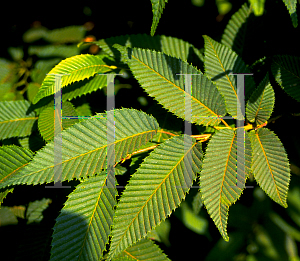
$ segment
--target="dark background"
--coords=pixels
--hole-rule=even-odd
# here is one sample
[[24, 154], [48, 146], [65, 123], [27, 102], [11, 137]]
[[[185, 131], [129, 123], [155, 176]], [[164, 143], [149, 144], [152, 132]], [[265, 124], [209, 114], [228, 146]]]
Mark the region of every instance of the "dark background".
[[[49, 29], [54, 29], [72, 25], [82, 25], [90, 21], [95, 26], [87, 35], [94, 35], [97, 40], [119, 35], [143, 33], [150, 34], [152, 19], [152, 13], [150, 0], [140, 0], [138, 1], [74, 1], [67, 4], [63, 2], [50, 2], [38, 1], [7, 2], [2, 6], [1, 23], [1, 40], [0, 57], [10, 58], [6, 49], [11, 46], [27, 46], [22, 40], [22, 35], [35, 24], [40, 24]], [[232, 14], [236, 12], [245, 1], [229, 1], [233, 4], [231, 11], [224, 16], [220, 15], [214, 1], [206, 1], [203, 7], [192, 6], [191, 1], [171, 0], [167, 4], [159, 23], [156, 34], [176, 37], [189, 42], [199, 49], [203, 47], [203, 40], [202, 35], [207, 35], [216, 40], [220, 40], [222, 34]], [[253, 33], [253, 37], [247, 45], [252, 48], [252, 52], [245, 56], [245, 60], [250, 64], [265, 55], [284, 54], [300, 55], [299, 40], [299, 30], [292, 27], [289, 15], [282, 1], [266, 1], [265, 16], [258, 19], [256, 29]], [[171, 260], [201, 260], [205, 257], [220, 238], [218, 231], [207, 213], [205, 215], [209, 221], [209, 232], [214, 240], [210, 240], [187, 229], [177, 217], [171, 216], [170, 219], [172, 224], [170, 237], [171, 247], [167, 249], [163, 244], [159, 244]], [[67, 190], [54, 192], [50, 189], [45, 191], [44, 186], [18, 186], [13, 194], [9, 195], [3, 203], [18, 205], [44, 197], [59, 199], [57, 205], [49, 207], [45, 216], [49, 228], [53, 227], [55, 219], [69, 191]], [[280, 124], [267, 126], [275, 131], [284, 144], [292, 161], [299, 161], [299, 149], [290, 143], [289, 136], [292, 131], [296, 137], [297, 122], [288, 116], [276, 121]], [[273, 115], [292, 112], [299, 112], [299, 104], [285, 94], [280, 87], [275, 85], [276, 101]], [[246, 188], [238, 204], [250, 207], [253, 202], [253, 190]], [[285, 215], [281, 207], [269, 200], [275, 210]], [[292, 176], [293, 182], [299, 182], [299, 178]], [[290, 126], [289, 130], [284, 129], [286, 125]], [[10, 246], [12, 252], [15, 246]], [[30, 196], [25, 194], [30, 191]], [[13, 235], [16, 231], [11, 233], [13, 239]], [[185, 258], [181, 259], [184, 253]]]

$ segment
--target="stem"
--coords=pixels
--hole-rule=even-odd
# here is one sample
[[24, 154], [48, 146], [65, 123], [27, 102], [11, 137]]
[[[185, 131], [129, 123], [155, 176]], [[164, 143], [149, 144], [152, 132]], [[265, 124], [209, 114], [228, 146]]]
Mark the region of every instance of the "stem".
[[159, 145], [157, 144], [158, 145], [153, 145], [153, 146], [142, 149], [141, 149], [130, 154], [131, 156], [136, 154], [141, 153], [146, 151], [151, 150], [157, 147]]
[[177, 135], [172, 133], [161, 130], [156, 131], [162, 133], [163, 133], [173, 136], [177, 136]]
[[225, 120], [221, 118], [221, 120], [225, 126], [230, 128], [230, 127]]
[[199, 141], [204, 142], [210, 138], [211, 134], [204, 134], [200, 135], [192, 135], [190, 136], [196, 139], [197, 140], [201, 140]]
[[[153, 145], [153, 146], [142, 149], [139, 150], [127, 155], [126, 157], [121, 159], [120, 161], [123, 163], [125, 160], [129, 159], [134, 155], [140, 153], [156, 148], [159, 144], [155, 145]], [[116, 162], [114, 166], [115, 167], [119, 162]]]

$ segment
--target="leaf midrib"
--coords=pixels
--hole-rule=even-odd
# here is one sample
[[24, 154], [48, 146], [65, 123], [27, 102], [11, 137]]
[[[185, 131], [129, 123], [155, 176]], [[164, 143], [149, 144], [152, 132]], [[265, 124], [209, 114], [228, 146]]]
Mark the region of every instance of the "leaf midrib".
[[[285, 65], [280, 64], [280, 62], [274, 61], [275, 64], [279, 66], [280, 69], [282, 69], [287, 72], [291, 74], [296, 78], [298, 78], [300, 81], [300, 77], [293, 72], [294, 71], [289, 70], [289, 68], [284, 66]], [[282, 81], [282, 73], [280, 73], [280, 78]]]
[[[219, 218], [220, 224], [222, 228], [223, 233], [225, 234], [226, 231], [225, 230], [222, 223], [221, 207], [222, 201], [222, 196], [224, 185], [223, 185], [225, 180], [227, 168], [228, 168], [229, 164], [228, 164], [231, 152], [232, 149], [235, 136], [235, 134], [234, 134], [232, 139], [231, 144], [229, 148], [228, 157], [227, 155], [226, 165], [224, 171], [223, 177], [221, 185], [220, 197], [219, 202]], [[228, 207], [230, 206], [225, 205]]]
[[266, 89], [267, 86], [266, 85], [262, 93], [258, 108], [257, 109], [255, 116], [255, 121], [257, 119], [260, 109], [263, 109], [259, 107], [261, 106], [265, 93]]
[[[119, 243], [115, 246], [115, 248], [114, 252], [116, 252], [116, 250], [122, 241], [122, 240], [126, 234], [128, 230], [133, 223], [135, 221], [139, 214], [144, 208], [149, 201], [157, 191], [164, 183], [167, 178], [171, 175], [178, 165], [178, 164], [183, 161], [185, 156], [184, 154], [180, 161], [179, 159], [178, 161], [162, 181], [157, 187], [154, 191], [148, 198], [143, 206], [140, 207], [140, 209], [130, 223], [127, 227], [123, 234], [119, 239]], [[198, 143], [194, 143], [191, 147], [187, 152], [187, 153], [194, 148], [194, 146]], [[129, 184], [130, 186], [130, 183]]]
[[1, 119], [0, 124], [4, 124], [7, 123], [21, 121], [32, 120], [36, 120], [39, 118], [37, 117], [28, 117], [24, 118], [20, 118], [9, 120], [2, 121]]
[[[208, 110], [209, 112], [215, 116], [219, 117], [219, 115], [217, 114], [205, 105], [202, 103], [197, 99], [191, 95], [187, 93], [181, 88], [174, 83], [167, 79], [161, 74], [157, 71], [156, 71], [152, 68], [147, 65], [138, 58], [132, 54], [131, 57], [133, 58], [142, 64], [154, 73], [155, 73], [166, 81], [172, 85], [180, 91], [184, 93], [184, 95], [186, 95], [188, 94], [194, 102]], [[160, 54], [162, 53], [158, 52], [156, 52]], [[204, 78], [205, 76], [201, 74]]]
[[[86, 243], [86, 239], [88, 235], [88, 233], [90, 229], [92, 221], [95, 217], [93, 216], [95, 216], [95, 212], [99, 203], [102, 193], [104, 193], [104, 186], [102, 185], [101, 188], [101, 190], [99, 192], [98, 198], [95, 205], [93, 212], [92, 210], [92, 215], [91, 215], [89, 223], [87, 227], [88, 227], [86, 231], [82, 246], [78, 257], [78, 259], [79, 261], [82, 254], [84, 247], [84, 246]], [[102, 184], [104, 184], [105, 184], [107, 177], [106, 177], [103, 182]], [[105, 249], [102, 249], [102, 253], [103, 251]]]
[[[128, 136], [125, 138], [121, 139], [114, 143], [106, 144], [106, 145], [87, 152], [76, 156], [68, 159], [61, 162], [61, 165], [68, 162], [72, 160], [74, 160], [79, 157], [83, 157], [88, 154], [91, 153], [92, 153], [98, 150], [103, 149], [108, 146], [115, 144], [115, 145], [126, 140], [130, 138], [131, 139], [136, 136], [139, 136], [147, 133], [156, 132], [155, 130], [148, 130], [150, 131], [140, 132], [140, 133], [129, 136]], [[59, 164], [47, 166], [46, 168], [40, 169], [38, 171], [30, 172], [28, 174], [22, 175], [23, 176], [18, 178], [24, 178], [38, 173], [42, 171], [44, 171], [50, 168], [54, 168], [56, 166], [60, 165], [60, 162]], [[17, 184], [13, 182], [12, 184]]]
[[263, 153], [269, 169], [273, 182], [275, 185], [275, 190], [277, 194], [279, 199], [283, 206], [285, 205], [281, 199], [281, 197], [279, 191], [278, 191], [276, 183], [274, 177], [273, 172], [270, 166], [269, 161], [266, 154], [262, 144], [260, 138], [258, 134], [258, 132], [256, 132], [255, 135], [257, 136], [257, 140], [258, 140], [260, 146]]

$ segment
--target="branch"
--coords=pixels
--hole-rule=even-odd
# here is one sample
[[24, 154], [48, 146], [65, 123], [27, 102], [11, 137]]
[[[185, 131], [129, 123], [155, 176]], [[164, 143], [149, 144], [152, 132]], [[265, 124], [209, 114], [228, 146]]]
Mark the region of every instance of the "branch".
[[[146, 151], [151, 150], [157, 147], [159, 144], [155, 145], [153, 145], [153, 146], [142, 149], [139, 150], [127, 155], [125, 158], [121, 159], [121, 163], [122, 163], [126, 160], [130, 159], [133, 155], [145, 152]], [[116, 162], [114, 166], [115, 167], [119, 162]]]

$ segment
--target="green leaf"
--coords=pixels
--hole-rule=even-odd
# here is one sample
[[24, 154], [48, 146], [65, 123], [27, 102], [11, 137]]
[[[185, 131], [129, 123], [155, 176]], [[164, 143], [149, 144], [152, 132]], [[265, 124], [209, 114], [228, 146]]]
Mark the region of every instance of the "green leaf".
[[0, 59], [0, 84], [1, 88], [0, 89], [2, 89], [3, 84], [7, 83], [12, 84], [15, 82], [16, 82], [17, 78], [15, 71], [16, 65], [16, 63], [8, 61], [8, 60], [1, 58]]
[[[54, 136], [55, 122], [54, 123], [55, 117], [58, 117], [58, 115], [54, 116], [55, 111], [53, 107], [54, 106], [50, 106], [43, 110], [39, 116], [38, 123], [38, 128], [41, 134], [45, 141], [49, 142], [49, 141], [53, 140]], [[62, 117], [67, 116], [74, 116], [74, 117], [78, 116], [76, 111], [71, 102], [63, 102], [62, 105]], [[62, 127], [61, 125], [61, 130], [63, 130], [70, 127], [76, 123], [80, 122], [79, 121], [79, 120], [75, 118], [73, 119], [61, 119]]]
[[168, 3], [168, 0], [151, 0], [153, 16], [153, 20], [151, 28], [151, 36], [153, 36], [154, 35], [160, 19], [164, 8], [165, 8], [165, 4]]
[[251, 9], [248, 6], [246, 2], [231, 18], [228, 23], [223, 33], [221, 43], [234, 51], [239, 55], [242, 55], [244, 49], [246, 36], [247, 34], [247, 22], [249, 17], [251, 13]]
[[253, 9], [254, 13], [256, 16], [260, 16], [263, 15], [264, 10], [265, 0], [248, 0], [251, 5], [251, 6]]
[[43, 219], [43, 215], [42, 213], [49, 205], [52, 202], [51, 199], [48, 199], [44, 198], [41, 200], [37, 200], [33, 202], [29, 202], [28, 209], [27, 207], [26, 214], [27, 224], [33, 223], [38, 223]]
[[109, 237], [113, 220], [114, 211], [114, 207], [116, 203], [115, 199], [117, 192], [116, 188], [111, 187], [105, 182], [109, 182], [105, 170], [96, 176], [87, 179], [78, 185], [74, 191], [69, 196], [60, 214], [56, 220], [54, 228], [51, 253], [51, 261], [58, 260], [99, 260], [102, 256]]
[[28, 54], [31, 55], [36, 55], [41, 58], [56, 57], [60, 57], [65, 58], [77, 55], [79, 55], [79, 50], [76, 45], [64, 46], [66, 45], [50, 45], [46, 46], [29, 46], [28, 50]]
[[[214, 134], [208, 144], [203, 165], [202, 171], [200, 175], [200, 189], [203, 200], [209, 214], [216, 225], [225, 241], [229, 240], [227, 233], [227, 223], [229, 207], [230, 206], [237, 201], [241, 194], [248, 174], [250, 169], [251, 147], [247, 132], [245, 132], [242, 141], [238, 140], [237, 132], [231, 129], [223, 129]], [[239, 150], [240, 154], [236, 154]]]
[[39, 84], [35, 82], [30, 82], [27, 86], [27, 92], [26, 90], [27, 98], [30, 102], [32, 102], [40, 87], [40, 84]]
[[52, 68], [58, 64], [61, 60], [61, 58], [50, 58], [46, 60], [38, 60], [35, 64], [30, 76], [33, 82], [35, 82], [42, 85], [43, 81]]
[[84, 103], [76, 107], [77, 115], [82, 116], [92, 116], [92, 113], [89, 103]]
[[269, 81], [269, 80], [268, 73], [253, 94], [251, 96], [248, 102], [246, 107], [246, 111], [247, 119], [251, 122], [255, 122], [256, 125], [260, 125], [266, 122], [270, 117], [272, 113], [274, 106], [275, 100], [275, 96], [274, 91]]
[[[191, 106], [193, 114], [190, 119], [192, 123], [215, 126], [221, 122], [219, 116], [224, 116], [226, 112], [224, 100], [217, 88], [213, 83], [198, 70], [186, 62], [159, 52], [142, 49], [132, 48], [125, 48], [119, 45], [114, 45], [119, 49], [126, 60], [135, 77], [143, 88], [150, 96], [155, 98], [163, 107], [182, 119], [186, 119], [185, 106], [185, 97], [192, 97], [191, 98]], [[176, 74], [199, 74], [191, 76], [191, 91], [192, 95], [190, 96], [185, 92], [185, 76]]]
[[299, 57], [291, 56], [275, 56], [273, 59], [271, 67], [272, 73], [278, 83], [288, 95], [300, 102], [300, 87], [299, 89], [300, 83], [300, 59]]
[[219, 15], [225, 15], [231, 10], [232, 6], [232, 4], [227, 0], [217, 0], [215, 1], [216, 3]]
[[158, 226], [154, 227], [156, 228], [147, 233], [147, 238], [153, 239], [158, 242], [162, 242], [165, 246], [170, 247], [171, 245], [169, 240], [169, 236], [171, 227], [171, 223], [169, 219], [165, 219], [165, 220], [161, 222]]
[[298, 22], [296, 10], [297, 4], [297, 0], [283, 0], [284, 3], [288, 10], [290, 14], [291, 18], [294, 28], [297, 28], [298, 24]]
[[77, 97], [91, 93], [106, 86], [107, 86], [107, 76], [105, 75], [95, 75], [87, 79], [77, 82], [76, 82], [63, 88], [62, 93], [62, 101], [72, 100], [73, 99]]
[[181, 213], [180, 218], [185, 226], [186, 227], [194, 232], [198, 234], [205, 234], [208, 228], [208, 220], [196, 214], [188, 205], [185, 201], [181, 203], [180, 207]]
[[[213, 40], [209, 36], [204, 36], [205, 44], [205, 58], [204, 62], [206, 75], [213, 81], [215, 82], [223, 96], [224, 96], [227, 110], [233, 117], [237, 117], [237, 108], [241, 108], [241, 103], [238, 98], [237, 91], [236, 75], [229, 75], [230, 73], [239, 74], [245, 74], [250, 72], [240, 57], [233, 51], [227, 47]], [[251, 93], [252, 93], [255, 88], [255, 83], [251, 75], [244, 76], [245, 88], [245, 94], [246, 100]]]
[[13, 60], [18, 62], [23, 59], [24, 55], [24, 53], [23, 48], [17, 47], [9, 47], [8, 49], [8, 53], [9, 53]]
[[[143, 112], [132, 109], [114, 110], [115, 133], [112, 131], [107, 133], [107, 113], [97, 114], [97, 118], [91, 118], [76, 124], [62, 132], [62, 161], [61, 165], [62, 171], [62, 175], [59, 180], [61, 181], [90, 176], [106, 168], [106, 160], [108, 135], [114, 135], [115, 157], [113, 162], [118, 162], [129, 154], [137, 150], [141, 146], [147, 143], [156, 133], [158, 129], [157, 121], [152, 117]], [[56, 180], [53, 174], [54, 170], [54, 142], [52, 141], [37, 153], [32, 161], [19, 173], [13, 177], [4, 181], [0, 184], [0, 188], [15, 184], [37, 184], [48, 183]]]
[[288, 160], [287, 155], [283, 146], [281, 142], [275, 134], [270, 130], [266, 128], [261, 128], [256, 131], [252, 130], [249, 135], [250, 135], [251, 144], [252, 150], [252, 171], [254, 176], [261, 188], [265, 191], [267, 195], [277, 203], [283, 206], [283, 207], [287, 207], [286, 199], [287, 199], [288, 188], [290, 180], [290, 169]]
[[171, 260], [166, 257], [166, 256], [162, 251], [152, 240], [148, 239], [143, 239], [138, 242], [132, 246], [123, 251], [118, 257], [113, 259], [115, 261], [134, 261], [139, 260], [164, 261]]
[[[0, 222], [1, 226], [16, 225], [18, 224], [18, 220], [16, 215], [12, 211], [14, 207], [10, 207], [3, 206], [0, 210]], [[24, 207], [24, 211], [25, 213], [25, 209]]]
[[109, 55], [113, 57], [119, 57], [119, 53], [116, 49], [112, 47], [114, 44], [118, 44], [124, 46], [133, 48], [134, 47], [138, 48], [149, 49], [166, 53], [167, 55], [175, 57], [193, 64], [195, 66], [202, 67], [203, 61], [203, 56], [200, 51], [191, 44], [187, 42], [177, 38], [168, 36], [160, 35], [151, 36], [144, 34], [137, 34], [135, 35], [126, 35], [118, 36], [100, 40], [94, 43], [101, 48]]
[[9, 138], [14, 137], [24, 137], [30, 135], [34, 124], [37, 119], [34, 112], [27, 113], [31, 104], [26, 100], [22, 100], [20, 101], [6, 101], [0, 102], [0, 112], [1, 110], [0, 119], [0, 140]]
[[[175, 208], [179, 206], [180, 202], [184, 199], [192, 184], [200, 170], [202, 163], [202, 153], [201, 144], [197, 143], [194, 139], [185, 135], [180, 137], [176, 136], [171, 138], [154, 149], [141, 165], [139, 169], [133, 174], [121, 197], [117, 206], [112, 235], [112, 240], [108, 260], [110, 260], [136, 242], [145, 237], [147, 233], [157, 226], [160, 222], [167, 218]], [[186, 138], [187, 142], [183, 139]]]
[[86, 54], [82, 55], [79, 55], [68, 58], [62, 61], [51, 70], [45, 78], [39, 91], [35, 97], [33, 103], [35, 104], [41, 99], [45, 97], [55, 93], [55, 75], [52, 74], [71, 74], [69, 75], [64, 75], [61, 79], [61, 86], [62, 88], [69, 84], [87, 79], [94, 75], [98, 73], [105, 73], [111, 71], [114, 67], [109, 66], [105, 63], [103, 59], [107, 58], [107, 56], [97, 56]]
[[[33, 154], [30, 150], [13, 145], [11, 146], [1, 146], [0, 149], [0, 183], [2, 183], [4, 179], [14, 176], [17, 172], [29, 162], [33, 156]], [[3, 190], [0, 191], [0, 207], [2, 203], [4, 198], [6, 197], [8, 193], [13, 191], [13, 188], [9, 189]]]
[[62, 44], [63, 43], [76, 42], [76, 43], [81, 41], [84, 37], [86, 30], [87, 29], [83, 26], [70, 26], [66, 27], [52, 30], [48, 30], [48, 29], [44, 27], [32, 28], [27, 31], [23, 36], [23, 40], [26, 42], [33, 42], [42, 38], [47, 41], [53, 43], [58, 43]]
[[36, 28], [32, 28], [25, 32], [23, 36], [23, 41], [27, 43], [33, 42], [38, 40], [42, 38], [45, 34], [46, 36], [47, 30], [45, 27], [38, 27]]

